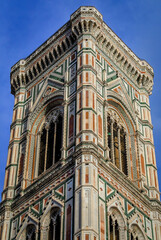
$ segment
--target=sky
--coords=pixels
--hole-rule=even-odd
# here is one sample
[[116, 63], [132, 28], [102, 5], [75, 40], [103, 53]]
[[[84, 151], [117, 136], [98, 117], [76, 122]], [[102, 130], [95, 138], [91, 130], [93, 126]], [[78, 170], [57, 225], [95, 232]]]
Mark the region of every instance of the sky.
[[63, 25], [69, 20], [72, 13], [81, 6], [95, 6], [98, 10], [103, 15], [103, 19], [106, 23], [125, 43], [139, 58], [144, 59], [154, 68], [154, 83], [153, 92], [150, 98], [150, 102], [152, 119], [152, 123], [154, 127], [154, 140], [156, 155], [159, 180], [161, 190], [161, 102], [161, 35], [161, 0], [88, 0], [90, 1], [80, 0], [32, 0], [6, 0], [4, 1], [0, 0], [0, 87], [0, 193], [3, 189], [5, 169], [7, 157], [10, 132], [14, 102], [14, 98], [10, 91], [10, 69], [18, 60], [25, 58], [29, 55]]

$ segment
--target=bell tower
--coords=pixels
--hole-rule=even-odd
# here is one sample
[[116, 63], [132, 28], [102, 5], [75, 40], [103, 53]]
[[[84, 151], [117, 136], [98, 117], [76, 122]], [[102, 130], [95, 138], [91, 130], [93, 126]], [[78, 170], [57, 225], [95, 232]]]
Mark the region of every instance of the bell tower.
[[0, 239], [5, 240], [106, 240], [142, 240], [147, 239], [156, 240], [161, 238], [161, 206], [154, 146], [149, 100], [149, 96], [152, 92], [153, 80], [153, 69], [147, 62], [138, 58], [108, 26], [103, 20], [102, 16], [95, 7], [80, 7], [70, 17], [69, 21], [44, 43], [25, 59], [21, 60], [11, 68], [11, 92], [15, 98], [5, 178], [0, 207]]

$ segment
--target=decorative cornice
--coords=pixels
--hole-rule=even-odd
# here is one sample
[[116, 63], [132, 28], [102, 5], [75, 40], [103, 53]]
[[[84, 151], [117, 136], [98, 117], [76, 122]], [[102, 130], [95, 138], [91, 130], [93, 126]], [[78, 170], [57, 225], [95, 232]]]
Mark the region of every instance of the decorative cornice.
[[[102, 15], [93, 7], [81, 7], [74, 13], [74, 17], [75, 21], [72, 24], [72, 30], [78, 38], [82, 34], [92, 34], [96, 40], [98, 46], [126, 75], [140, 87], [145, 87], [149, 94], [151, 94], [153, 83], [153, 68], [144, 60], [142, 60], [136, 56], [132, 50], [126, 46], [126, 45], [107, 25], [102, 19]], [[97, 15], [97, 19], [94, 19], [96, 15]]]
[[74, 44], [76, 44], [78, 38], [84, 34], [91, 34], [95, 39], [98, 46], [125, 74], [140, 87], [145, 87], [149, 94], [151, 94], [153, 83], [153, 70], [151, 66], [145, 61], [138, 58], [126, 45], [106, 24], [103, 20], [102, 16], [95, 7], [81, 7], [71, 15], [70, 20], [44, 43], [30, 55], [26, 59], [22, 59], [11, 68], [11, 92], [14, 94], [21, 86], [25, 86], [32, 82], [50, 66], [57, 62], [64, 54], [71, 49], [72, 49]]

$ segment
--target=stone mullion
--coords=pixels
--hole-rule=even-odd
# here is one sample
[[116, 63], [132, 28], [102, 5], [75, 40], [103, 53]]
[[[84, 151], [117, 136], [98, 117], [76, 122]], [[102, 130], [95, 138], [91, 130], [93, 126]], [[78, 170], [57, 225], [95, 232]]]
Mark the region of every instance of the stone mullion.
[[115, 164], [114, 159], [114, 145], [113, 132], [113, 127], [114, 121], [111, 121], [111, 159], [114, 164]]
[[48, 143], [49, 132], [49, 128], [46, 129], [47, 133], [46, 136], [46, 140], [45, 153], [45, 158], [44, 167], [44, 171], [46, 171], [47, 159]]
[[60, 239], [63, 239], [63, 220], [64, 214], [65, 213], [61, 212], [60, 217], [61, 217], [61, 221], [60, 232]]
[[41, 238], [39, 239], [43, 240], [46, 239], [44, 240], [48, 240], [49, 236], [49, 227], [42, 227], [41, 232]]
[[41, 134], [39, 131], [37, 139], [37, 148], [36, 159], [36, 163], [35, 170], [36, 168], [35, 174], [35, 178], [38, 177], [39, 162], [40, 150], [40, 144], [41, 138]]
[[57, 126], [57, 122], [55, 122], [54, 129], [54, 138], [53, 151], [53, 164], [55, 164], [55, 152], [56, 142], [56, 138]]
[[119, 168], [122, 172], [121, 156], [121, 146], [120, 133], [120, 127], [118, 127], [118, 142], [119, 156]]
[[132, 159], [131, 161], [130, 157], [130, 152], [129, 145], [130, 147], [129, 139], [129, 135], [126, 131], [125, 136], [125, 142], [126, 152], [127, 164], [128, 176], [132, 177], [131, 166]]
[[36, 236], [35, 240], [38, 240], [39, 234], [39, 230], [37, 226], [36, 233], [35, 231]]
[[125, 236], [126, 230], [125, 232], [126, 228], [127, 227], [123, 227], [119, 226], [119, 238], [122, 239], [127, 239], [127, 237]]
[[[129, 168], [130, 170], [129, 162], [131, 162], [127, 160], [130, 159], [130, 157], [128, 155], [129, 152], [127, 150], [127, 146], [129, 146], [128, 140], [127, 133], [125, 133], [125, 154], [126, 158], [127, 172], [128, 177], [129, 175]], [[130, 171], [131, 173], [131, 170]]]
[[113, 227], [113, 239], [115, 240], [115, 222], [112, 223]]
[[67, 104], [65, 101], [64, 106], [64, 111], [63, 126], [63, 136], [62, 151], [62, 156], [61, 157], [63, 162], [64, 162], [66, 155], [67, 140], [67, 130], [66, 132], [67, 126]]
[[56, 225], [56, 220], [54, 221], [53, 219], [53, 239], [51, 240], [56, 240], [55, 237]]
[[128, 235], [128, 239], [131, 240], [131, 230], [129, 230]]

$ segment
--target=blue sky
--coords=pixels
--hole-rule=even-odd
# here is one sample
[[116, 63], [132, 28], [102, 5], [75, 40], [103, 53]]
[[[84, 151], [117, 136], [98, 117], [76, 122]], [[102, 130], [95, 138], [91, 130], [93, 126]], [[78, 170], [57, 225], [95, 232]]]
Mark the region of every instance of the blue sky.
[[17, 0], [1, 0], [0, 17], [0, 84], [1, 88], [0, 99], [0, 192], [2, 192], [7, 155], [10, 131], [10, 126], [12, 119], [12, 111], [14, 102], [14, 98], [10, 93], [10, 68], [19, 60], [26, 57], [38, 47], [65, 23], [69, 20], [70, 16], [76, 9], [82, 5], [87, 6], [95, 6], [101, 13], [105, 22], [134, 52], [137, 56], [148, 61], [153, 68], [155, 72], [153, 93], [150, 97], [150, 101], [152, 118], [152, 122], [154, 126], [154, 137], [159, 180], [161, 187], [161, 145], [160, 147], [161, 139], [161, 78], [160, 80], [161, 72], [161, 29], [160, 25], [161, 21], [161, 0], [96, 0], [83, 1], [77, 0], [63, 0], [59, 1], [51, 0], [25, 0], [21, 1]]

